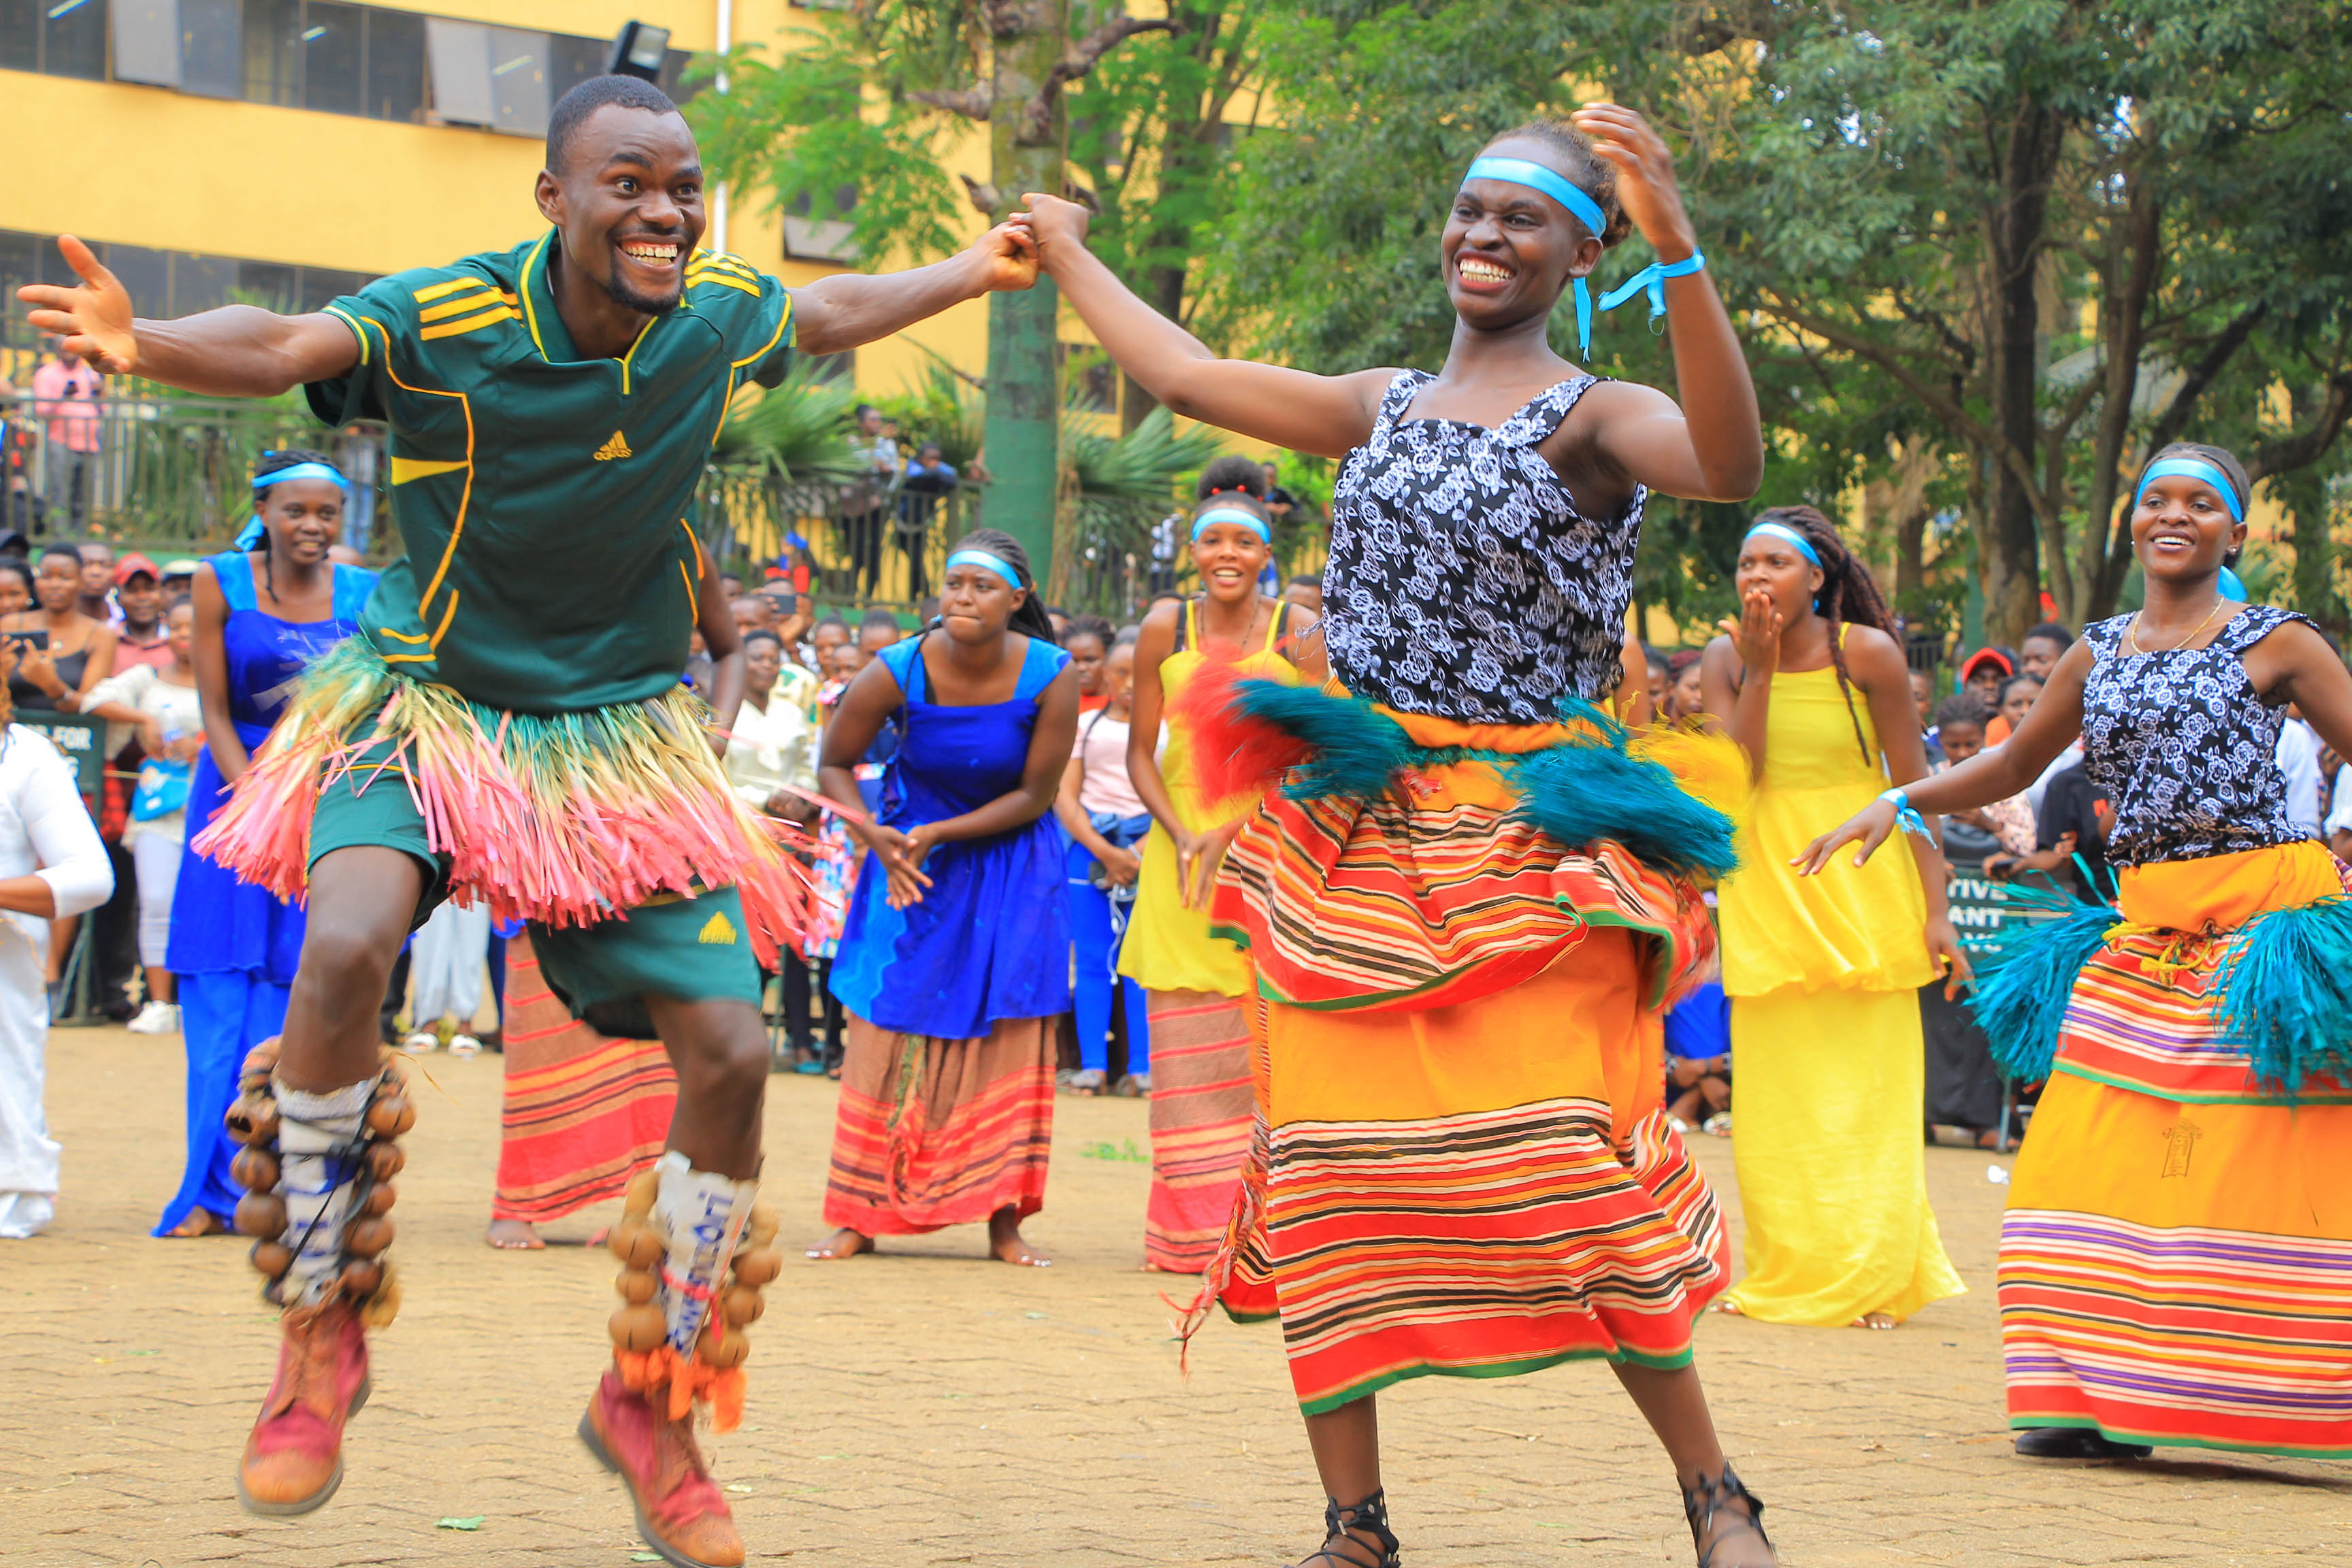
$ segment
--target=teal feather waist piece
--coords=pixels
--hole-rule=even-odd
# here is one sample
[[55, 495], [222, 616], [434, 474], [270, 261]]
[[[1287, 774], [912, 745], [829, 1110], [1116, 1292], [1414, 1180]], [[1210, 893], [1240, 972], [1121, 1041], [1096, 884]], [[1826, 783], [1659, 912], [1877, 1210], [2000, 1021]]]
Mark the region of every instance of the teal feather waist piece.
[[2312, 1077], [2329, 1077], [2352, 1085], [2352, 900], [2336, 897], [2312, 904], [2266, 912], [2247, 922], [2224, 960], [2219, 981], [2221, 1022], [2231, 1038], [2248, 1051], [2257, 1081], [2293, 1095]]
[[1279, 731], [1308, 750], [1281, 787], [1285, 797], [1303, 801], [1337, 796], [1369, 798], [1387, 791], [1401, 773], [1476, 761], [1493, 765], [1518, 799], [1514, 814], [1566, 845], [1581, 847], [1603, 839], [1615, 841], [1646, 864], [1682, 877], [1721, 879], [1736, 867], [1734, 819], [1687, 792], [1667, 766], [1631, 752], [1627, 729], [1594, 705], [1570, 698], [1558, 704], [1562, 723], [1589, 727], [1589, 733], [1528, 752], [1419, 745], [1399, 723], [1367, 700], [1264, 679], [1236, 681], [1232, 697], [1233, 717]]
[[1969, 1005], [1989, 1040], [1993, 1061], [2011, 1078], [2028, 1084], [2049, 1077], [2060, 1031], [2076, 981], [2121, 917], [2108, 904], [2079, 902], [2063, 895], [2018, 885], [2010, 893], [2009, 905], [2059, 917], [2009, 923], [1974, 956], [1975, 982]]
[[[2263, 1089], [2293, 1096], [2315, 1077], [2352, 1083], [2352, 900], [2335, 898], [2256, 915], [2231, 934], [2212, 991], [2220, 1026], [2226, 1040], [2247, 1053], [2252, 1076]], [[1977, 983], [1969, 1004], [2001, 1069], [2022, 1082], [2048, 1077], [2074, 984], [2124, 918], [2113, 908], [2019, 888], [2011, 896], [2011, 907], [2041, 908], [2060, 917], [2008, 927], [1988, 945], [1977, 964]]]

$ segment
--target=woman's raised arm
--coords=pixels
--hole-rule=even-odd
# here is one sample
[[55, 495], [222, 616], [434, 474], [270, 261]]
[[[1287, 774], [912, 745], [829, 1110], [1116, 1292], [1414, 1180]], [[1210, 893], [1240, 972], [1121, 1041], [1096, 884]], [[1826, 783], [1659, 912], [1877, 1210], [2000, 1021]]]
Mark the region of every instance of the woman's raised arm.
[[1037, 239], [1042, 265], [1119, 367], [1173, 413], [1285, 447], [1336, 458], [1362, 444], [1370, 434], [1381, 396], [1396, 374], [1393, 370], [1370, 370], [1331, 378], [1284, 367], [1217, 358], [1204, 344], [1137, 297], [1085, 245], [1087, 210], [1060, 197], [1035, 194], [1025, 196], [1027, 225]]

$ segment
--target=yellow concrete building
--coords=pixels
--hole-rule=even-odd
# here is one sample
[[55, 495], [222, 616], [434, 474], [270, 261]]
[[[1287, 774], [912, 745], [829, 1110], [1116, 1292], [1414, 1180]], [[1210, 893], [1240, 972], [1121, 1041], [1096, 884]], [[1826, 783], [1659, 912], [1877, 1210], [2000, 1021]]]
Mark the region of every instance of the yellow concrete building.
[[[0, 0], [0, 134], [31, 157], [0, 188], [0, 278], [8, 285], [62, 274], [52, 237], [70, 232], [92, 243], [151, 314], [180, 314], [224, 302], [234, 290], [311, 309], [365, 278], [518, 244], [543, 227], [531, 198], [548, 104], [572, 82], [601, 70], [613, 35], [632, 18], [670, 31], [666, 88], [689, 55], [733, 39], [776, 43], [824, 16], [783, 0], [437, 0], [430, 5], [276, 0]], [[837, 269], [826, 225], [782, 224], [760, 193], [729, 194], [722, 218], [715, 192], [710, 241], [795, 284]], [[977, 372], [985, 361], [986, 309], [974, 302], [856, 354], [852, 373], [861, 392], [893, 393], [922, 374], [921, 343]], [[974, 174], [984, 167], [985, 145], [968, 138]], [[20, 349], [27, 340], [20, 323], [6, 337]]]

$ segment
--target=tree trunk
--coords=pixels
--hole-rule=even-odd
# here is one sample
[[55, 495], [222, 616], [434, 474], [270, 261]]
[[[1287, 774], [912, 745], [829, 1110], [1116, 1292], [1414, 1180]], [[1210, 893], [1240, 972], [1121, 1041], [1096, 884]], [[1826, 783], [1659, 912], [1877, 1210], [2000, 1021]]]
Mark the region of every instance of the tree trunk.
[[[2000, 199], [1988, 221], [1990, 422], [1999, 439], [2032, 470], [2039, 444], [2037, 408], [2041, 353], [2037, 266], [2047, 214], [2049, 185], [2063, 140], [2064, 123], [2045, 106], [2021, 100], [2000, 153]], [[2037, 510], [2029, 479], [2000, 453], [1988, 453], [1992, 470], [1982, 557], [1989, 637], [2013, 647], [2041, 617]]]
[[[1182, 268], [1157, 267], [1149, 269], [1145, 297], [1162, 315], [1181, 323], [1186, 277]], [[1153, 395], [1130, 376], [1123, 376], [1121, 405], [1122, 434], [1132, 433], [1159, 405]], [[1189, 227], [1175, 239], [1177, 244], [1190, 244]], [[1153, 235], [1154, 246], [1161, 242], [1162, 235]]]
[[[984, 444], [991, 481], [983, 494], [983, 521], [1021, 541], [1041, 585], [1051, 579], [1061, 500], [1059, 430], [1061, 398], [1056, 326], [1058, 290], [1043, 276], [1032, 290], [991, 295]], [[992, 38], [991, 181], [1000, 197], [992, 221], [1002, 221], [1029, 191], [1058, 193], [1065, 187], [1066, 114], [1056, 93], [1042, 128], [1033, 122], [1033, 108], [1053, 66], [1063, 58], [1068, 40], [1068, 0], [982, 0]]]

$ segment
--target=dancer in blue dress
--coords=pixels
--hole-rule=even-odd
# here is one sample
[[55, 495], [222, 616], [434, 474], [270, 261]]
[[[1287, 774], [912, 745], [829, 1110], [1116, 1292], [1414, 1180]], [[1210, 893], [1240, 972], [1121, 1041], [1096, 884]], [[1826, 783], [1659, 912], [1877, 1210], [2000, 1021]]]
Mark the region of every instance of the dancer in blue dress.
[[[1009, 535], [983, 529], [967, 536], [947, 558], [940, 621], [918, 637], [884, 650], [846, 691], [826, 734], [819, 781], [870, 849], [854, 893], [830, 986], [848, 1013], [846, 1051], [824, 1215], [838, 1232], [810, 1256], [840, 1259], [872, 1250], [875, 1238], [987, 1220], [994, 1257], [1035, 1267], [1048, 1262], [1022, 1238], [1019, 1222], [1042, 1205], [1050, 1137], [1057, 1016], [1072, 1005], [1061, 843], [1049, 814], [1076, 733], [1078, 691], [1066, 653], [1055, 646], [1024, 552]], [[886, 719], [896, 715], [901, 731], [878, 810], [866, 820], [853, 767]]]
[[[264, 455], [253, 479], [256, 519], [232, 550], [206, 560], [194, 579], [197, 625], [194, 654], [207, 745], [197, 757], [190, 787], [190, 839], [209, 824], [288, 702], [303, 668], [352, 632], [377, 574], [329, 562], [328, 550], [340, 537], [348, 483], [322, 453], [291, 449]], [[184, 858], [176, 887], [166, 964], [178, 979], [187, 1058], [187, 1157], [181, 1187], [164, 1210], [153, 1235], [188, 1237], [226, 1232], [242, 1190], [228, 1176], [235, 1146], [223, 1123], [247, 1051], [281, 1030], [303, 938], [304, 913], [190, 847]]]

